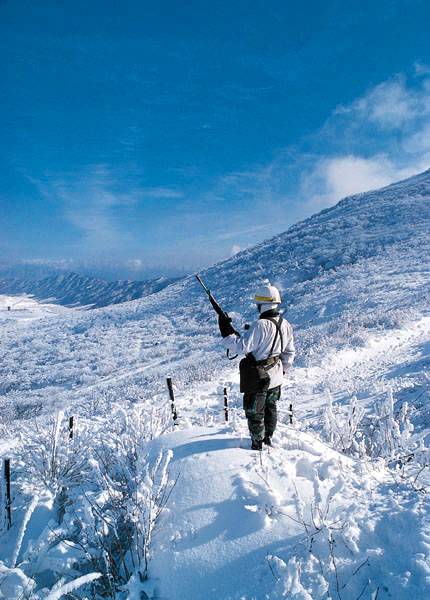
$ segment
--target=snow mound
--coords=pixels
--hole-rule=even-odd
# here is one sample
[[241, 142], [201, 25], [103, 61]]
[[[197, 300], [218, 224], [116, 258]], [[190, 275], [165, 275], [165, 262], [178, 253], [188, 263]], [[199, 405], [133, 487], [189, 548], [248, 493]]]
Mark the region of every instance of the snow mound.
[[[178, 479], [167, 512], [159, 526], [156, 551], [151, 564], [151, 578], [146, 591], [156, 597], [206, 599], [274, 598], [287, 597], [313, 599], [326, 597], [357, 598], [364, 589], [368, 598], [379, 589], [383, 597], [410, 597], [404, 592], [423, 599], [430, 594], [430, 568], [422, 558], [429, 549], [423, 528], [426, 523], [418, 513], [418, 503], [408, 503], [389, 520], [390, 511], [397, 508], [398, 499], [387, 498], [385, 488], [391, 484], [383, 470], [343, 456], [305, 433], [282, 426], [275, 447], [261, 453], [249, 451], [249, 440], [228, 428], [199, 428], [181, 430], [158, 438], [151, 444], [151, 451], [171, 450], [170, 476]], [[387, 594], [382, 594], [382, 584]]]

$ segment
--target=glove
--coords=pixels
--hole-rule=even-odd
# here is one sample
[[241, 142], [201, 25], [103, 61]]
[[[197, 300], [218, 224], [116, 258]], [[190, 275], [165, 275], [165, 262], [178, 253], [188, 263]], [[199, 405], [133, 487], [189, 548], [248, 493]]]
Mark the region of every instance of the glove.
[[230, 318], [226, 318], [223, 316], [219, 316], [218, 321], [220, 332], [222, 337], [224, 338], [235, 333], [234, 329], [231, 324], [231, 320]]

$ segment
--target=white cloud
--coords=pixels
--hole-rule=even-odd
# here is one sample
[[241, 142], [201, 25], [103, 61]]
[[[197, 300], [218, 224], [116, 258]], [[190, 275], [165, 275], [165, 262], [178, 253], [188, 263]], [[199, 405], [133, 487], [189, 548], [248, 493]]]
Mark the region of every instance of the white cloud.
[[403, 79], [386, 82], [379, 85], [366, 96], [358, 101], [357, 107], [370, 122], [374, 122], [382, 127], [391, 128], [396, 128], [405, 123], [416, 118], [419, 110], [419, 99], [413, 94], [407, 90]]
[[430, 114], [430, 92], [426, 78], [421, 87], [417, 88], [408, 87], [404, 76], [398, 76], [374, 87], [366, 94], [349, 105], [338, 107], [334, 113], [338, 115], [348, 115], [351, 119], [365, 121], [376, 125], [383, 129], [398, 129]]
[[415, 81], [408, 85], [406, 78], [401, 75], [379, 84], [349, 105], [337, 108], [319, 133], [313, 137], [319, 141], [321, 148], [324, 144], [333, 151], [315, 156], [312, 166], [302, 169], [299, 194], [302, 199], [305, 214], [331, 205], [346, 196], [382, 187], [428, 169], [430, 165], [430, 78], [426, 77], [424, 66], [415, 64], [415, 70], [424, 76], [419, 83]]
[[409, 153], [414, 154], [425, 153], [430, 152], [430, 122], [426, 123], [423, 123], [421, 127], [415, 133], [411, 133], [405, 140], [403, 144], [404, 149]]
[[64, 217], [80, 231], [83, 235], [79, 242], [79, 248], [88, 251], [106, 252], [115, 249], [120, 249], [133, 238], [122, 221], [121, 210], [126, 207], [136, 205], [142, 200], [151, 199], [167, 200], [181, 198], [183, 194], [175, 189], [164, 187], [127, 187], [127, 176], [116, 177], [109, 168], [104, 165], [94, 165], [83, 172], [58, 176], [47, 176], [44, 181], [28, 178], [39, 190], [48, 201], [61, 204]]
[[[241, 222], [247, 225], [253, 222], [259, 224], [266, 223], [268, 234], [280, 231], [294, 222], [335, 203], [344, 197], [382, 187], [430, 168], [430, 77], [426, 76], [423, 65], [414, 68], [420, 70], [421, 76], [410, 81], [403, 75], [398, 75], [373, 87], [347, 105], [336, 108], [321, 128], [306, 138], [298, 146], [283, 148], [270, 162], [248, 170], [226, 174], [218, 180], [211, 203], [217, 205], [220, 198], [240, 199], [243, 213]], [[238, 227], [216, 237], [223, 239], [235, 238], [238, 243], [242, 243], [241, 236], [249, 233], [252, 229]], [[258, 224], [255, 229], [255, 241], [261, 238]]]
[[171, 188], [163, 187], [149, 187], [151, 188], [146, 188], [140, 192], [141, 197], [146, 198], [171, 199], [183, 198], [183, 193], [177, 190]]
[[241, 251], [241, 247], [238, 245], [233, 245], [230, 252], [230, 256], [234, 256], [235, 255]]
[[385, 157], [375, 157], [368, 159], [352, 155], [329, 158], [322, 158], [315, 166], [314, 170], [304, 176], [302, 182], [302, 193], [308, 205], [317, 208], [323, 208], [344, 197], [353, 194], [384, 186], [390, 182], [391, 165]]
[[400, 168], [385, 155], [377, 155], [367, 158], [351, 155], [328, 158], [323, 158], [318, 162], [313, 171], [309, 172], [303, 177], [301, 192], [305, 199], [305, 207], [312, 212], [330, 206], [344, 197], [382, 187], [406, 178], [426, 169], [430, 164], [430, 156], [423, 157], [422, 162]]
[[430, 66], [420, 61], [415, 61], [414, 66], [414, 70], [416, 75], [420, 76], [422, 75], [426, 75], [430, 74]]
[[260, 224], [258, 225], [252, 226], [246, 229], [234, 230], [229, 231], [218, 234], [217, 238], [221, 240], [227, 240], [235, 237], [242, 236], [247, 236], [259, 232], [268, 228], [268, 224]]
[[75, 178], [66, 178], [52, 181], [49, 192], [53, 199], [60, 200], [63, 206], [64, 214], [67, 219], [84, 233], [83, 244], [92, 249], [112, 248], [122, 244], [129, 235], [121, 228], [115, 215], [115, 208], [136, 203], [139, 197], [136, 189], [126, 193], [113, 192], [115, 184], [109, 170], [100, 164], [90, 171]]
[[136, 270], [136, 271], [140, 270], [144, 267], [144, 263], [142, 259], [134, 258], [135, 259], [130, 259], [125, 262], [126, 266], [132, 270]]

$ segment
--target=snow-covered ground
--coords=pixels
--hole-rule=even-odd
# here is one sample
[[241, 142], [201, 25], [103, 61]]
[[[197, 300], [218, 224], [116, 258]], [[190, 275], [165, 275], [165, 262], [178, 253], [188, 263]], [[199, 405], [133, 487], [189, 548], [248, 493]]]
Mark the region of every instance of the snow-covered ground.
[[282, 425], [276, 448], [262, 454], [249, 452], [245, 431], [236, 432], [217, 427], [187, 429], [164, 436], [156, 441], [156, 445], [173, 450], [172, 476], [178, 476], [178, 482], [171, 499], [169, 512], [164, 519], [151, 569], [154, 579], [155, 597], [180, 598], [310, 598], [341, 597], [345, 598], [370, 597], [379, 589], [382, 597], [427, 597], [429, 588], [428, 567], [424, 558], [428, 553], [427, 521], [418, 501], [405, 487], [396, 490], [382, 466], [371, 465], [341, 455], [310, 435]]
[[54, 304], [41, 303], [32, 297], [19, 295], [8, 296], [6, 295], [0, 295], [0, 321], [2, 326], [11, 324], [16, 327], [21, 323], [27, 324], [32, 321], [46, 317], [62, 316], [68, 314], [68, 309]]
[[[46, 598], [48, 591], [84, 574], [101, 573], [100, 579], [82, 583], [73, 597], [139, 598], [144, 589], [149, 597], [171, 599], [374, 598], [430, 598], [429, 459], [430, 317], [430, 171], [387, 188], [347, 199], [278, 236], [205, 271], [203, 277], [239, 327], [256, 316], [251, 293], [263, 277], [282, 288], [287, 316], [294, 325], [299, 353], [295, 367], [285, 382], [275, 447], [262, 453], [251, 453], [238, 390], [237, 362], [229, 362], [223, 354], [213, 313], [196, 281], [191, 276], [145, 299], [87, 312], [44, 305], [28, 299], [7, 312], [8, 298], [1, 298], [0, 424], [0, 454], [10, 454], [15, 465], [13, 526], [0, 539], [0, 592], [6, 597]], [[173, 428], [165, 381], [169, 375], [175, 382], [178, 424]], [[223, 388], [227, 387], [230, 407], [228, 424], [224, 422]], [[70, 444], [67, 416], [75, 416], [75, 437]], [[150, 514], [157, 514], [156, 504], [163, 507], [152, 531]], [[15, 580], [14, 597], [2, 591]], [[289, 403], [293, 403], [294, 423], [289, 426]], [[127, 549], [125, 559], [114, 544]], [[150, 540], [149, 555], [142, 538]], [[61, 423], [54, 415], [64, 410]], [[29, 316], [19, 315], [19, 305]], [[157, 471], [157, 456], [163, 457]]]

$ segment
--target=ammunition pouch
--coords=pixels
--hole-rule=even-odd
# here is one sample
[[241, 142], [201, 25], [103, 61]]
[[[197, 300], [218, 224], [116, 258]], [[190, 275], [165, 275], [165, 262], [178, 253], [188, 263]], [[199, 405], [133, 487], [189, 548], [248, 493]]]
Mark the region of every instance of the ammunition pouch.
[[267, 359], [259, 361], [256, 361], [252, 354], [249, 354], [241, 360], [239, 365], [240, 377], [240, 392], [253, 394], [261, 392], [265, 392], [269, 389], [270, 381], [270, 376], [268, 371], [279, 362], [280, 358], [279, 356], [271, 357]]

